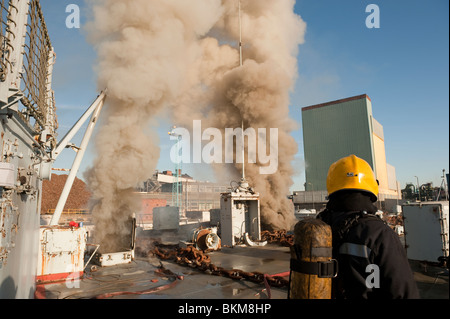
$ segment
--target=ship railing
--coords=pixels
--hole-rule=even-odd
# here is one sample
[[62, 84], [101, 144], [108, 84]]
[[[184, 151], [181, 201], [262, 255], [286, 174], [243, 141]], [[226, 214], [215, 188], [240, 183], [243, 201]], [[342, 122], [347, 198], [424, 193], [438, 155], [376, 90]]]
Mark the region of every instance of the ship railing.
[[[85, 209], [66, 209], [62, 211], [62, 214], [89, 214], [89, 210]], [[53, 215], [56, 209], [48, 209], [46, 213], [46, 214]]]

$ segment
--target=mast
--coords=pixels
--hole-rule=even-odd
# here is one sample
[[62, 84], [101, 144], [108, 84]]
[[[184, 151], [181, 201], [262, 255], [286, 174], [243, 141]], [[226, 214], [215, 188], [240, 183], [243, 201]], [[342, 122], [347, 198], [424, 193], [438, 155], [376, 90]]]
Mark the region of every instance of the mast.
[[243, 64], [242, 53], [242, 29], [241, 12], [241, 1], [239, 0], [239, 37], [240, 35], [239, 42], [240, 60], [240, 66], [244, 65]]
[[[241, 68], [243, 64], [242, 45], [242, 30], [241, 9], [241, 0], [238, 1], [239, 13], [239, 43], [240, 63]], [[242, 159], [243, 163], [242, 170], [242, 182], [246, 181], [245, 180], [245, 155], [244, 134], [244, 121], [242, 117], [242, 124], [241, 122], [242, 130]]]

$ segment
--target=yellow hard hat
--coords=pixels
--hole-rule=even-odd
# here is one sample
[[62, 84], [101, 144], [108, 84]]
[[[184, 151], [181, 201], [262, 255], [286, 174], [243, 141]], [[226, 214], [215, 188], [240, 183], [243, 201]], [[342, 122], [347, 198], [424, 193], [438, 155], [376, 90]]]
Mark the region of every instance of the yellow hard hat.
[[379, 190], [378, 187], [378, 182], [372, 169], [366, 161], [354, 155], [350, 155], [339, 160], [330, 166], [327, 177], [327, 190], [329, 195], [341, 190], [347, 189], [350, 190], [358, 190], [368, 192], [372, 195], [372, 201], [376, 202]]

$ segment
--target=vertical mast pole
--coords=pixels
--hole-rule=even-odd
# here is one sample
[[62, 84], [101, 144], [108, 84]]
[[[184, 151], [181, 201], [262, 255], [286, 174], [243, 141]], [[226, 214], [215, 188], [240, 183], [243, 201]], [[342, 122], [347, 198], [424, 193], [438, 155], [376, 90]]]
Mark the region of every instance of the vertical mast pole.
[[[242, 45], [242, 30], [241, 11], [241, 0], [239, 0], [239, 44], [240, 60], [240, 64], [241, 68], [243, 64]], [[242, 181], [245, 181], [245, 153], [244, 134], [244, 121], [242, 117], [242, 165], [243, 163], [242, 170]]]

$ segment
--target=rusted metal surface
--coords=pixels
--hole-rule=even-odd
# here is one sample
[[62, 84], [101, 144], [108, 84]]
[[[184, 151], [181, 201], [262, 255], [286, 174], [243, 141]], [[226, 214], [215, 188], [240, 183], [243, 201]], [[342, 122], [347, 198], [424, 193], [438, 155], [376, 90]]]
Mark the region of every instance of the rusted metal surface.
[[283, 246], [289, 247], [293, 245], [294, 241], [294, 235], [292, 234], [287, 234], [287, 230], [280, 230], [271, 232], [266, 230], [261, 232], [261, 240], [266, 241], [269, 243], [277, 243]]
[[209, 255], [202, 251], [192, 246], [185, 248], [181, 248], [177, 245], [166, 246], [154, 241], [154, 248], [146, 254], [152, 254], [162, 260], [173, 261], [178, 264], [194, 268], [208, 274], [226, 277], [236, 280], [248, 280], [252, 282], [263, 284], [274, 287], [286, 287], [289, 285], [289, 281], [282, 276], [272, 276], [259, 272], [248, 272], [238, 269], [226, 269], [213, 264]]
[[40, 244], [39, 257], [37, 269], [37, 282], [50, 282], [64, 280], [68, 277], [78, 277], [82, 276], [84, 267], [84, 252], [86, 244], [86, 230], [83, 228], [78, 228], [59, 226], [49, 227], [44, 225], [40, 230]]
[[221, 241], [217, 234], [217, 228], [200, 228], [194, 230], [192, 238], [192, 241], [196, 248], [204, 251], [209, 249], [216, 250], [221, 248]]
[[[291, 249], [291, 259], [312, 263], [317, 262], [326, 262], [331, 259], [332, 235], [331, 227], [319, 219], [306, 219], [297, 223], [294, 230], [295, 234], [295, 245]], [[331, 277], [323, 278], [315, 274], [309, 274], [292, 270], [291, 274], [290, 293], [289, 299], [331, 299], [332, 287], [332, 281]], [[328, 247], [329, 252], [328, 256], [315, 253], [315, 249], [323, 249]]]

